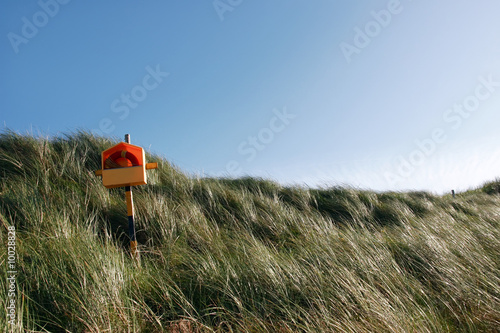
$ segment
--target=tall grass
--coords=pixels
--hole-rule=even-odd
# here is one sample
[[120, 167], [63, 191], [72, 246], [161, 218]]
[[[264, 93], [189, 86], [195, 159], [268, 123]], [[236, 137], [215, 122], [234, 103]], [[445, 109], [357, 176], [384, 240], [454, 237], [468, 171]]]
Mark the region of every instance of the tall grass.
[[[315, 189], [286, 187], [264, 179], [202, 179], [188, 176], [159, 157], [148, 154], [147, 160], [159, 162], [159, 169], [148, 171], [149, 185], [134, 188], [138, 235], [141, 256], [138, 262], [128, 254], [127, 223], [123, 189], [106, 190], [92, 171], [100, 168], [100, 152], [117, 142], [82, 132], [56, 138], [33, 137], [8, 131], [0, 134], [0, 237], [2, 241], [0, 275], [6, 276], [7, 225], [15, 225], [17, 234], [17, 324], [10, 329], [15, 332], [351, 332], [495, 332], [500, 330], [500, 183], [496, 181], [456, 196], [436, 196], [425, 192], [381, 193], [344, 188]], [[7, 281], [0, 279], [0, 304], [6, 309]], [[0, 316], [0, 326], [8, 328], [5, 310]]]

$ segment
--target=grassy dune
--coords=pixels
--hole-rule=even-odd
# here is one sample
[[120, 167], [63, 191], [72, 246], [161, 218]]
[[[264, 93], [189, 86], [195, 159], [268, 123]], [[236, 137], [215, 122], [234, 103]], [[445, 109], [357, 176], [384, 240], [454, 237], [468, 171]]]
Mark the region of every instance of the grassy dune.
[[13, 332], [381, 332], [499, 332], [500, 326], [500, 182], [493, 182], [481, 188], [452, 196], [436, 196], [425, 192], [381, 193], [343, 188], [313, 189], [284, 187], [270, 181], [251, 178], [236, 179], [201, 179], [188, 176], [157, 156], [147, 156], [148, 161], [159, 161], [159, 169], [148, 171], [149, 185], [134, 188], [137, 228], [141, 254], [139, 263], [128, 254], [127, 220], [123, 189], [107, 190], [92, 171], [100, 168], [100, 152], [117, 142], [80, 132], [61, 138], [46, 139], [3, 132], [0, 136], [0, 236], [1, 240], [0, 293], [0, 327], [7, 327], [7, 226], [16, 226], [17, 254], [17, 323]]

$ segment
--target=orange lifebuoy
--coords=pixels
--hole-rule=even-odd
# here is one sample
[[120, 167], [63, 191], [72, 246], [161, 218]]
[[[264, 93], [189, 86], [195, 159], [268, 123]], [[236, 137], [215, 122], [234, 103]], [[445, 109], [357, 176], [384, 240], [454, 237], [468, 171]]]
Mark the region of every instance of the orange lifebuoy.
[[140, 164], [138, 159], [135, 155], [131, 153], [126, 150], [119, 150], [112, 154], [105, 160], [104, 167], [106, 169], [118, 168], [135, 166], [139, 166]]

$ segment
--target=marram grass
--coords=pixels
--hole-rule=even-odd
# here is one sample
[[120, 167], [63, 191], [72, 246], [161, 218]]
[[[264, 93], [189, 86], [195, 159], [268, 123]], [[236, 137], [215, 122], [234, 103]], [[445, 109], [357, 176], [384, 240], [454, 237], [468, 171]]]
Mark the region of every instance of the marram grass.
[[[148, 171], [149, 185], [134, 188], [137, 228], [141, 254], [139, 262], [129, 256], [126, 212], [123, 189], [106, 190], [92, 171], [100, 168], [100, 152], [117, 142], [80, 132], [57, 138], [32, 137], [8, 131], [0, 134], [0, 253], [1, 257], [0, 276], [0, 326], [14, 332], [499, 332], [500, 326], [500, 181], [492, 182], [481, 188], [458, 194], [456, 198], [420, 192], [400, 193], [379, 193], [343, 188], [315, 189], [283, 187], [276, 183], [260, 179], [202, 179], [185, 175], [160, 157], [147, 155], [148, 161], [159, 161], [159, 169]], [[7, 307], [8, 294], [7, 238], [8, 226], [16, 227], [16, 323], [8, 326]]]

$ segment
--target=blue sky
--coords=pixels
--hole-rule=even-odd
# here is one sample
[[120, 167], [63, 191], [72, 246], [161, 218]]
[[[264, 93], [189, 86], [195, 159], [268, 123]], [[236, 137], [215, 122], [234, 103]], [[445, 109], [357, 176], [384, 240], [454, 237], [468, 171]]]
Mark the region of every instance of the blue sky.
[[162, 156], [190, 174], [238, 177], [248, 175], [269, 178], [283, 183], [313, 186], [346, 185], [377, 190], [426, 190], [438, 193], [472, 188], [500, 175], [500, 26], [498, 1], [366, 1], [362, 2], [321, 0], [308, 1], [218, 0], [196, 1], [93, 1], [61, 0], [22, 1], [3, 1], [0, 16], [2, 62], [0, 66], [2, 98], [0, 104], [2, 126], [22, 133], [30, 132], [56, 135], [82, 129], [122, 139], [129, 132], [134, 143]]

